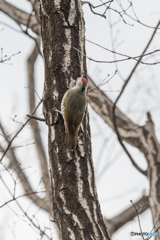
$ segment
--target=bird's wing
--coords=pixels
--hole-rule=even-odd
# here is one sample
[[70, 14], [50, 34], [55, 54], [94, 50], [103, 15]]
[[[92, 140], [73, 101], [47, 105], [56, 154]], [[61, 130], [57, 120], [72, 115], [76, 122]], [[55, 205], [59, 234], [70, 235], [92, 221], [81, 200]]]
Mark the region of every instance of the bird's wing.
[[74, 112], [67, 110], [66, 114], [65, 115], [65, 120], [67, 127], [68, 130], [71, 135], [74, 135], [76, 132], [82, 120], [83, 116], [84, 113], [80, 113], [76, 114], [76, 117], [74, 113]]
[[64, 94], [64, 95], [62, 99], [61, 106], [61, 112], [64, 119], [65, 109], [65, 101], [67, 97], [68, 92], [69, 90]]

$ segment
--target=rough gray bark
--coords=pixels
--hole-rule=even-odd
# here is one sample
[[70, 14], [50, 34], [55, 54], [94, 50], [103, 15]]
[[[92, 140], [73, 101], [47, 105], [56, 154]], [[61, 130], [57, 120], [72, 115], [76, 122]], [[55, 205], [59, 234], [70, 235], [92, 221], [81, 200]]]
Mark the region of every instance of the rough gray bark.
[[[150, 115], [148, 112], [148, 120], [144, 126], [139, 126], [133, 122], [128, 118], [116, 107], [116, 121], [121, 139], [135, 147], [139, 149], [144, 155], [148, 163], [147, 176], [149, 180], [150, 184], [150, 189], [149, 200], [154, 224], [157, 222], [155, 230], [160, 226], [160, 145], [156, 137], [154, 129], [154, 125]], [[88, 100], [93, 109], [97, 112], [106, 123], [114, 130], [113, 124], [112, 117], [113, 102], [99, 89], [89, 92], [88, 96]], [[89, 88], [95, 87], [94, 83], [90, 78], [89, 84]], [[158, 240], [158, 235], [155, 239]]]
[[85, 47], [84, 36], [85, 30], [82, 9], [80, 0], [63, 1], [59, 0], [40, 0], [40, 16], [45, 66], [45, 82], [44, 87], [45, 91], [44, 102], [44, 114], [49, 130], [49, 136], [48, 140], [51, 175], [53, 198], [53, 217], [58, 229], [60, 238], [64, 240], [73, 239], [102, 239], [110, 239], [102, 216], [97, 196], [95, 182], [91, 148], [91, 142], [88, 111], [87, 110], [83, 120], [83, 129], [79, 133], [77, 150], [75, 154], [66, 149], [64, 140], [65, 136], [64, 123], [61, 115], [53, 110], [55, 106], [59, 109], [62, 98], [69, 86], [70, 81], [80, 76], [87, 77], [86, 68], [86, 62], [84, 56], [78, 54], [74, 47], [85, 53]]

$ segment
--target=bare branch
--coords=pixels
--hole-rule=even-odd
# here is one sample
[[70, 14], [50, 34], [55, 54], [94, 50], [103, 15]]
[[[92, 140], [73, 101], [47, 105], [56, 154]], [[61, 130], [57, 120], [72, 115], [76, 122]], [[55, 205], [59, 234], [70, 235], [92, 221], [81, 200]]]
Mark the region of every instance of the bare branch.
[[15, 28], [4, 22], [1, 22], [0, 20], [0, 24], [4, 24], [3, 25], [8, 27], [13, 30], [19, 33], [21, 33], [21, 31]]
[[[139, 212], [136, 207], [132, 200], [129, 202], [131, 202], [135, 209], [138, 219], [139, 226], [141, 234], [141, 235], [143, 239], [144, 240], [144, 237], [142, 233], [141, 222], [140, 224]], [[142, 209], [141, 207], [140, 210]]]
[[[12, 175], [8, 169], [9, 168], [13, 169], [13, 172], [15, 172], [20, 180], [20, 184], [21, 183], [26, 194], [32, 192], [33, 192], [33, 190], [28, 180], [28, 178], [25, 174], [25, 173], [21, 167], [21, 166], [17, 157], [14, 151], [14, 148], [10, 148], [9, 151], [7, 151], [6, 155], [9, 159], [10, 161], [10, 163], [7, 169], [4, 165], [3, 165], [11, 177], [12, 177]], [[44, 199], [40, 198], [36, 195], [28, 195], [29, 198], [34, 202], [41, 208], [48, 212], [50, 211], [50, 202], [46, 204], [43, 203], [46, 201], [46, 196]], [[7, 135], [3, 126], [1, 122], [0, 124], [0, 128], [2, 131], [5, 138], [8, 143], [9, 141]], [[5, 152], [5, 148], [4, 150], [0, 145], [0, 150], [3, 152]], [[2, 162], [1, 163], [2, 165]], [[13, 180], [14, 182], [14, 179]]]
[[[115, 40], [113, 38], [113, 26], [111, 22], [109, 21], [110, 30], [110, 34], [111, 38], [112, 48], [114, 60], [118, 60], [116, 58], [116, 54], [115, 51], [116, 53], [115, 48]], [[117, 70], [119, 76], [124, 82], [124, 79], [121, 74], [119, 69], [118, 66], [117, 62], [115, 62], [115, 67]], [[110, 15], [109, 13], [109, 17], [110, 19]], [[119, 32], [118, 30], [117, 33]]]
[[37, 0], [34, 0], [34, 3], [33, 4], [31, 13], [29, 15], [27, 24], [26, 29], [26, 31], [28, 31], [29, 25], [31, 20], [32, 14], [34, 10], [34, 8], [37, 2]]
[[40, 101], [42, 99], [40, 97], [36, 90], [28, 87], [26, 87], [24, 88], [32, 89], [36, 94]]
[[[0, 10], [6, 14], [16, 22], [25, 26], [27, 26], [29, 17], [29, 14], [24, 11], [21, 10], [17, 8], [13, 5], [3, 0], [1, 0], [0, 3]], [[39, 35], [40, 35], [40, 26], [36, 16], [34, 15], [33, 14], [30, 18], [29, 26], [28, 27], [34, 32]]]
[[[8, 144], [8, 145], [1, 158], [0, 161], [1, 162], [9, 149], [11, 145], [14, 140], [23, 129], [27, 124], [30, 120], [30, 117], [23, 125], [19, 130], [14, 136]], [[34, 114], [42, 102], [44, 100], [42, 99], [38, 104], [37, 106], [31, 114], [32, 116]]]
[[[115, 232], [126, 224], [134, 219], [137, 215], [137, 214], [133, 207], [132, 206], [130, 207], [118, 215], [111, 219], [105, 219], [105, 222], [108, 228], [108, 230], [111, 235], [112, 236]], [[141, 205], [143, 206], [140, 212], [141, 214], [146, 211], [149, 207], [149, 205], [148, 200], [149, 202], [148, 196], [144, 196], [134, 204], [137, 206]]]
[[[98, 13], [93, 10], [95, 8], [97, 8], [106, 4], [107, 2], [97, 6], [92, 5], [90, 2], [86, 1], [82, 1], [82, 5], [87, 4], [89, 5], [91, 11], [96, 15], [98, 15], [105, 18], [107, 17], [103, 14]], [[114, 1], [112, 0], [113, 1], [108, 1], [110, 2]]]
[[[156, 29], [154, 28], [156, 27], [150, 26], [148, 25], [139, 20], [139, 19], [136, 14], [133, 6], [133, 4], [131, 1], [132, 5], [131, 3], [133, 14], [134, 12], [135, 18], [131, 16], [131, 15], [126, 12], [125, 13], [126, 16], [138, 23], [148, 28]], [[120, 0], [119, 3], [118, 1], [120, 8], [121, 6], [122, 11], [124, 11], [123, 5], [122, 7]], [[158, 29], [160, 29], [159, 27]]]
[[[135, 124], [128, 118], [117, 108], [116, 109], [116, 118], [120, 135], [122, 139], [133, 146], [138, 148], [139, 150], [145, 154], [146, 154], [148, 148], [146, 144], [145, 137], [143, 131], [143, 129], [147, 128], [147, 125], [143, 127], [139, 127], [139, 126]], [[94, 91], [92, 91], [88, 93], [88, 101], [93, 109], [94, 109], [96, 113], [98, 113], [107, 124], [115, 131], [113, 124], [112, 114], [113, 110], [113, 103], [103, 92], [103, 91], [97, 88], [96, 94]], [[93, 82], [89, 76], [88, 75], [89, 89], [90, 89], [97, 86], [93, 83]], [[154, 140], [156, 145], [158, 144], [155, 136], [154, 135]], [[157, 148], [159, 148], [158, 145]]]
[[[160, 51], [160, 49], [157, 49], [151, 52], [144, 54], [146, 53], [136, 56], [129, 56], [125, 54], [120, 53], [114, 50], [111, 50], [96, 43], [90, 40], [86, 39], [86, 41], [94, 45], [107, 51], [120, 56], [125, 57], [127, 58], [123, 59], [117, 60], [114, 62], [121, 61], [130, 60], [134, 60], [138, 62], [140, 60], [137, 58], [141, 58], [155, 53]], [[147, 64], [143, 62], [142, 62], [140, 63]]]
[[[31, 143], [23, 145], [13, 147], [9, 148], [9, 150], [17, 148], [21, 148], [24, 147], [35, 144], [35, 142], [34, 142], [32, 143]], [[2, 147], [3, 150], [0, 150], [0, 152], [4, 152], [4, 150]]]
[[149, 47], [155, 35], [159, 25], [160, 25], [160, 21], [158, 21], [158, 24], [157, 24], [153, 33], [150, 39], [142, 53], [139, 59], [138, 60], [138, 61], [134, 67], [130, 74], [125, 82], [125, 84], [123, 86], [121, 91], [114, 104], [115, 105], [116, 105], [122, 94], [128, 83], [136, 69], [141, 61], [141, 60], [143, 57], [145, 53]]
[[3, 63], [7, 61], [10, 61], [12, 57], [13, 57], [21, 53], [20, 51], [17, 53], [13, 54], [10, 56], [9, 57], [6, 55], [3, 56], [3, 48], [1, 48], [1, 52], [0, 63]]
[[[20, 198], [25, 197], [30, 195], [34, 195], [38, 193], [43, 193], [47, 191], [34, 191], [36, 192], [27, 193], [20, 195], [16, 197], [13, 195], [13, 198], [5, 202], [4, 204], [0, 205], [0, 208], [5, 207], [3, 206], [7, 205], [12, 202]], [[1, 175], [0, 178], [1, 180]]]
[[159, 49], [156, 50], [152, 52], [145, 55], [141, 55], [137, 57], [129, 57], [122, 59], [117, 60], [107, 61], [96, 60], [90, 57], [89, 57], [85, 54], [79, 50], [77, 48], [73, 47], [76, 51], [80, 53], [88, 59], [94, 62], [101, 63], [111, 63], [122, 62], [128, 60], [134, 60], [142, 64], [149, 65], [155, 65], [160, 64], [160, 61], [151, 63], [139, 61], [137, 58], [141, 59], [142, 57], [147, 55], [155, 53], [160, 51]]
[[111, 0], [109, 1], [108, 1], [96, 6], [92, 5], [91, 3], [87, 1], [82, 1], [82, 5], [87, 4], [91, 4], [91, 5], [93, 8], [97, 8], [105, 5], [108, 3], [113, 2], [115, 0]]
[[[46, 173], [45, 174], [43, 178], [43, 180], [46, 190], [50, 185], [50, 179], [48, 169], [48, 164], [46, 155], [42, 141], [40, 133], [40, 130], [37, 121], [31, 119], [30, 123], [33, 133], [36, 145], [37, 151], [39, 158], [41, 166], [41, 169], [42, 173]], [[27, 61], [28, 79], [29, 98], [29, 102], [30, 112], [32, 112], [35, 107], [35, 85], [34, 68], [36, 60], [38, 56], [38, 54], [37, 45], [35, 44], [33, 49]], [[46, 197], [48, 197], [50, 203], [50, 193], [46, 193]], [[42, 118], [37, 118], [37, 120], [43, 121], [45, 121], [45, 119], [42, 120]], [[37, 41], [40, 46], [40, 38], [38, 38]], [[29, 115], [30, 119], [32, 116], [33, 115]]]
[[39, 53], [42, 57], [43, 59], [43, 55], [40, 49], [39, 41], [37, 40], [38, 38], [39, 37], [35, 38], [28, 33], [28, 29], [24, 30], [22, 28], [20, 24], [19, 25], [19, 26], [22, 32], [28, 36], [35, 41], [36, 45], [37, 48]]
[[136, 168], [139, 171], [143, 174], [147, 176], [147, 172], [141, 169], [136, 163], [131, 155], [122, 141], [121, 136], [120, 136], [116, 122], [116, 118], [115, 113], [116, 105], [118, 102], [128, 83], [132, 76], [139, 64], [143, 56], [149, 47], [156, 33], [158, 27], [160, 23], [160, 21], [159, 21], [148, 43], [147, 44], [147, 45], [143, 51], [141, 56], [131, 72], [124, 84], [121, 91], [116, 100], [113, 106], [113, 122], [115, 130], [116, 133], [119, 141], [121, 145], [127, 154], [130, 159], [132, 163]]
[[37, 18], [37, 20], [40, 24], [39, 18], [38, 11], [38, 0], [28, 0], [31, 2], [33, 10], [34, 11]]
[[105, 79], [107, 79], [109, 75], [107, 75], [107, 77], [101, 81], [98, 85], [88, 90], [87, 93], [88, 93], [96, 89], [97, 88], [98, 88], [103, 85], [107, 83], [116, 75], [117, 71], [117, 69], [114, 74], [107, 80]]
[[[23, 213], [28, 219], [32, 224], [33, 226], [39, 230], [41, 234], [45, 235], [47, 238], [51, 240], [51, 238], [47, 235], [49, 234], [46, 234], [44, 230], [41, 229], [40, 225], [38, 225], [32, 220], [34, 219], [31, 219], [27, 213], [20, 204], [16, 198], [14, 200], [20, 209]], [[13, 195], [8, 186], [2, 177], [2, 175], [0, 178], [7, 190], [10, 194], [13, 198]]]
[[33, 119], [40, 121], [45, 122], [45, 119], [43, 118], [41, 118], [29, 115], [28, 113], [26, 116]]

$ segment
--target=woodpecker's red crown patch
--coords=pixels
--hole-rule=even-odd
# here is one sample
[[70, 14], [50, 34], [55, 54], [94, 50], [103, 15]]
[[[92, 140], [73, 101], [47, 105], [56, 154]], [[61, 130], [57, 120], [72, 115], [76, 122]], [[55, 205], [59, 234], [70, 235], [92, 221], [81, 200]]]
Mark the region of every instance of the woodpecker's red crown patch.
[[87, 83], [87, 79], [83, 78], [82, 78], [84, 86], [85, 87]]

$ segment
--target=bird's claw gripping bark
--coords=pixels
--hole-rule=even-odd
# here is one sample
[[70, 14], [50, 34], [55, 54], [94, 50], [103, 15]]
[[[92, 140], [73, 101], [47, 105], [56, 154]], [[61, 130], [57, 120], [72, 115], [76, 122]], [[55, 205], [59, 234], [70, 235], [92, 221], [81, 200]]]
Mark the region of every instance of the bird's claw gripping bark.
[[62, 116], [62, 112], [55, 107], [52, 109], [56, 112], [60, 113]]

